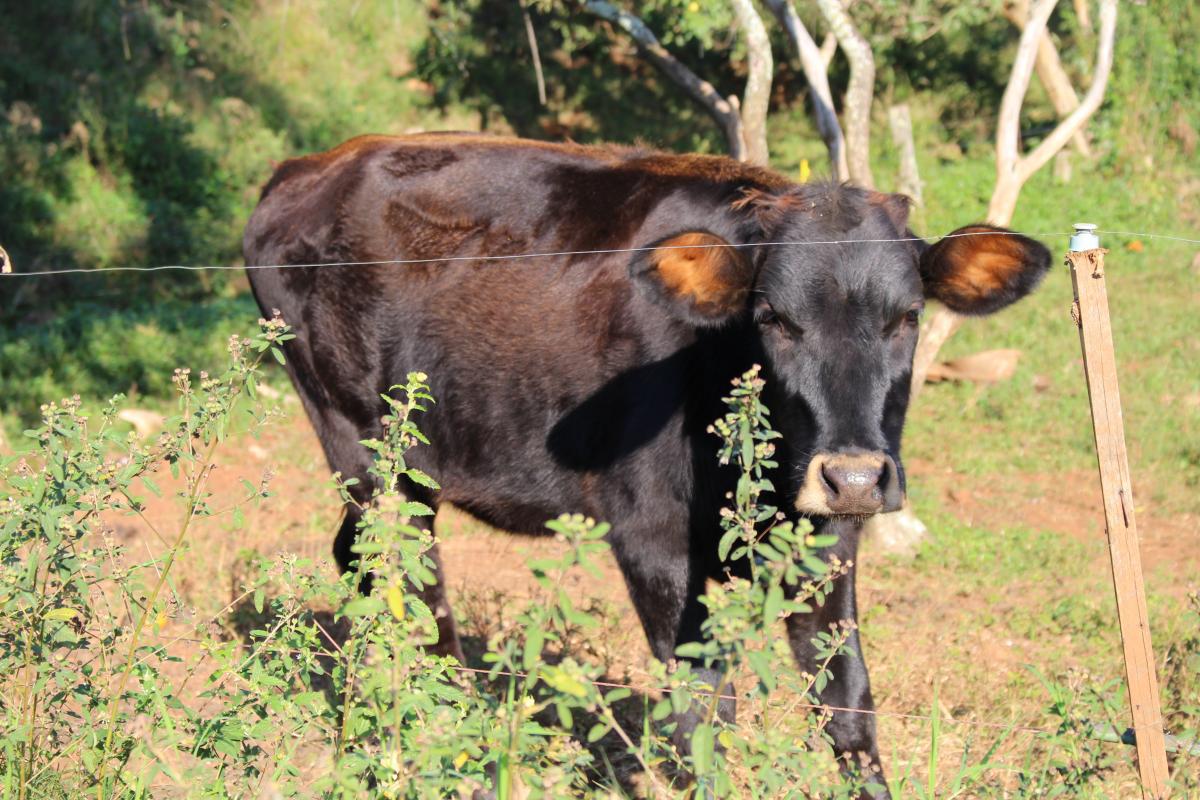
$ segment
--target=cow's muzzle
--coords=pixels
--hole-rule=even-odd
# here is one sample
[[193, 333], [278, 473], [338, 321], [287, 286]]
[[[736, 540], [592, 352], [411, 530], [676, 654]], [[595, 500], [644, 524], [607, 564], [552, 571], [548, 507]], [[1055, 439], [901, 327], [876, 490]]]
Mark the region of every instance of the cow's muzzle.
[[796, 501], [796, 509], [802, 513], [824, 516], [863, 516], [899, 510], [903, 501], [897, 465], [891, 457], [881, 452], [859, 452], [855, 453], [819, 453], [812, 458]]

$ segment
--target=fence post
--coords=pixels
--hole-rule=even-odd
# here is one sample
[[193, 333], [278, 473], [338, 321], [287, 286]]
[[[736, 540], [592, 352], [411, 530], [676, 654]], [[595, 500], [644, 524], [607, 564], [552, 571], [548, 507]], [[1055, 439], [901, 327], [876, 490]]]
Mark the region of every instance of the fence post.
[[1150, 634], [1120, 402], [1104, 266], [1104, 250], [1100, 246], [1092, 224], [1076, 224], [1067, 257], [1075, 296], [1072, 314], [1079, 330], [1092, 417], [1108, 540], [1143, 797], [1158, 800], [1167, 796], [1168, 771], [1162, 717]]

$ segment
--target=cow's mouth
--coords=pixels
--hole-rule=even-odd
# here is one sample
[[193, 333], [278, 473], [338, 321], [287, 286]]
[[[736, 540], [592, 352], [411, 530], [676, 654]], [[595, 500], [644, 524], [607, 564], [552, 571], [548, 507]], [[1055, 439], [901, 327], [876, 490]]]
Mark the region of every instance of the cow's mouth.
[[810, 462], [795, 502], [796, 510], [806, 515], [835, 518], [866, 519], [876, 514], [900, 510], [903, 500], [898, 470], [893, 459], [884, 452], [862, 452], [818, 453]]

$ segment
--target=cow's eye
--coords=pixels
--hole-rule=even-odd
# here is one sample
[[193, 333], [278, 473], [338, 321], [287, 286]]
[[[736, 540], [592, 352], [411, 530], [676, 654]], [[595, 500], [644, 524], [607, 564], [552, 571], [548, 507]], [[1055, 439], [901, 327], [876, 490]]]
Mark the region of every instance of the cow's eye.
[[923, 306], [913, 306], [900, 317], [895, 319], [886, 326], [884, 330], [884, 335], [894, 337], [900, 336], [905, 331], [910, 330], [918, 325], [923, 311]]
[[789, 338], [795, 338], [799, 336], [799, 330], [779, 316], [771, 307], [762, 307], [757, 310], [754, 316], [755, 322], [759, 327], [765, 330], [774, 330]]

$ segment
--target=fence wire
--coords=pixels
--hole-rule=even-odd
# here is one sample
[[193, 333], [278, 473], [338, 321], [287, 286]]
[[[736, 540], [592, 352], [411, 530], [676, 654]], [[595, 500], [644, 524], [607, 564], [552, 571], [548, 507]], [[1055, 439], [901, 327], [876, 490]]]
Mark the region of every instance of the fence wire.
[[[628, 254], [658, 250], [731, 249], [750, 249], [768, 247], [795, 247], [918, 242], [935, 242], [947, 239], [980, 236], [1006, 236], [1017, 234], [1033, 238], [1044, 237], [1070, 237], [1072, 232], [970, 231], [926, 238], [914, 237], [804, 241], [780, 241], [745, 243], [716, 243], [654, 247], [611, 248], [490, 255], [461, 255], [413, 259], [391, 259], [258, 265], [188, 265], [120, 266], [101, 268], [56, 268], [22, 272], [16, 271], [0, 272], [0, 278], [33, 277], [74, 274], [97, 275], [117, 273], [150, 273], [168, 271], [226, 271], [398, 265], [420, 265], [459, 262], [497, 262], [544, 258], [560, 258], [614, 254]], [[1096, 230], [1096, 233], [1173, 241], [1200, 245], [1200, 239], [1148, 232]]]

